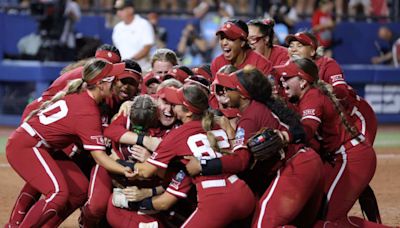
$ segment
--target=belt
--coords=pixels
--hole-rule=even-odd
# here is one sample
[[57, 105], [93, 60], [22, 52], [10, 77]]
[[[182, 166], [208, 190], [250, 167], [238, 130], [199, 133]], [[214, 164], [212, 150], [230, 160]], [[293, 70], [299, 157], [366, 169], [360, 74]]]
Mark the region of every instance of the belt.
[[365, 136], [361, 134], [348, 141], [343, 144], [342, 145], [335, 153], [335, 154], [339, 154], [350, 149], [351, 148], [356, 146], [362, 142], [366, 141], [365, 140]]
[[203, 189], [214, 187], [225, 187], [227, 185], [227, 181], [228, 181], [232, 184], [236, 182], [239, 178], [235, 175], [232, 175], [225, 179], [210, 180], [202, 181], [201, 184]]
[[42, 136], [33, 128], [26, 122], [24, 122], [21, 126], [29, 135], [39, 140], [38, 144], [35, 145], [35, 147], [41, 147], [43, 145], [48, 148], [52, 148], [50, 146]]

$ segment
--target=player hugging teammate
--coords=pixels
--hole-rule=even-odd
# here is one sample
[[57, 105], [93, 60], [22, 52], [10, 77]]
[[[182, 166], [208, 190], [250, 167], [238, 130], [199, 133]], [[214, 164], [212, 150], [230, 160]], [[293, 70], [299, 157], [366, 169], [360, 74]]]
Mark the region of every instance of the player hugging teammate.
[[[374, 174], [376, 166], [376, 156], [372, 146], [376, 133], [376, 118], [370, 106], [345, 82], [343, 73], [335, 60], [317, 55], [317, 41], [313, 35], [305, 32], [290, 35], [285, 39], [289, 49], [272, 44], [274, 22], [270, 20], [252, 20], [247, 24], [241, 20], [227, 20], [216, 33], [222, 52], [211, 64], [191, 69], [180, 64], [173, 50], [164, 49], [157, 50], [152, 59], [152, 71], [143, 79], [140, 66], [132, 60], [121, 61], [118, 50], [111, 45], [100, 48], [93, 59], [62, 74], [40, 98], [27, 106], [22, 123], [9, 138], [6, 150], [8, 162], [26, 182], [16, 202], [7, 227], [58, 227], [76, 208], [81, 210], [80, 227], [178, 227], [346, 227], [381, 227], [379, 212], [373, 192], [368, 185]], [[346, 215], [358, 198], [363, 202], [362, 209], [366, 211], [369, 221]]]

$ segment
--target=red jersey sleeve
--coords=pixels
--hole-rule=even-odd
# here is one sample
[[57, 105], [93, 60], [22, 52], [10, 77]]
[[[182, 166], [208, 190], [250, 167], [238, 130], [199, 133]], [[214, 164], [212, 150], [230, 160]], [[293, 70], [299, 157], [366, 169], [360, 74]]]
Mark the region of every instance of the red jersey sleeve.
[[266, 59], [264, 60], [266, 61], [263, 61], [259, 69], [260, 69], [265, 76], [268, 76], [270, 73], [272, 69], [272, 65], [271, 61], [270, 61]]
[[332, 85], [335, 93], [336, 97], [342, 100], [347, 98], [349, 95], [348, 86], [344, 78], [343, 72], [339, 65], [335, 60], [326, 58], [326, 60], [322, 61], [324, 66], [320, 68], [321, 72], [319, 73], [322, 77], [320, 78], [326, 82]]
[[104, 132], [104, 136], [110, 139], [115, 142], [119, 142], [120, 139], [122, 135], [129, 131], [127, 128], [127, 124], [128, 120], [124, 115], [120, 115], [107, 127], [105, 128]]
[[84, 149], [89, 151], [94, 150], [105, 150], [105, 145], [101, 127], [101, 123], [99, 115], [98, 117], [91, 115], [85, 115], [83, 116], [79, 116], [80, 119], [79, 124], [76, 128], [76, 132], [83, 144]]
[[174, 151], [175, 147], [176, 149], [176, 144], [170, 135], [167, 135], [165, 139], [164, 139], [153, 153], [152, 156], [146, 161], [153, 165], [164, 169], [168, 168], [168, 164], [170, 160], [176, 156], [176, 154]]
[[192, 185], [192, 180], [190, 176], [186, 175], [186, 173], [185, 172], [181, 170], [173, 177], [169, 185], [166, 190], [169, 193], [177, 197], [178, 198], [187, 198], [187, 193], [189, 192]]
[[[306, 133], [306, 141], [310, 141], [316, 134], [318, 128], [322, 121], [323, 107], [321, 106], [323, 101], [323, 99], [309, 99], [308, 100], [306, 96], [304, 96], [300, 105], [299, 104], [299, 109], [301, 117], [301, 121], [304, 127], [304, 129]], [[313, 92], [317, 92], [315, 91], [308, 91], [308, 93]]]

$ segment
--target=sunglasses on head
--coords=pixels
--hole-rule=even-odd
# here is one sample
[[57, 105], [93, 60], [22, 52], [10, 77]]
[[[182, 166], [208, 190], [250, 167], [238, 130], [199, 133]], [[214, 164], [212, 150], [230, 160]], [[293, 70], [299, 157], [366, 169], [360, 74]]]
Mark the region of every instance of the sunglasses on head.
[[221, 96], [225, 94], [226, 92], [231, 91], [237, 91], [236, 89], [232, 88], [225, 87], [221, 85], [217, 85], [219, 84], [215, 85], [215, 91], [218, 96]]

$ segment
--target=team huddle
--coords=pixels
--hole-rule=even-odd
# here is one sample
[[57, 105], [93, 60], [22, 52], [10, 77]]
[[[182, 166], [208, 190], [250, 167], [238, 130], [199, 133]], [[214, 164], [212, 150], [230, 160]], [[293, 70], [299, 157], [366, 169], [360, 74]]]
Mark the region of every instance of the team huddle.
[[[369, 104], [346, 83], [342, 70], [335, 60], [318, 54], [318, 42], [313, 34], [302, 32], [285, 37], [288, 48], [274, 44], [274, 22], [270, 20], [252, 20], [246, 23], [240, 20], [229, 20], [216, 32], [222, 52], [210, 65], [206, 64], [193, 68], [180, 65], [175, 53], [168, 49], [159, 49], [152, 55], [150, 72], [143, 72], [139, 64], [132, 60], [121, 60], [118, 48], [110, 45], [103, 45], [97, 49], [95, 56], [67, 67], [40, 97], [25, 108], [20, 126], [11, 134], [6, 147], [6, 155], [11, 166], [26, 182], [17, 198], [6, 227], [57, 227], [78, 208], [81, 212], [78, 223], [80, 227], [287, 227], [382, 227], [377, 202], [369, 183], [374, 175], [376, 167], [376, 156], [373, 146], [377, 130], [376, 116]], [[358, 199], [367, 218], [349, 217], [348, 213]]]

